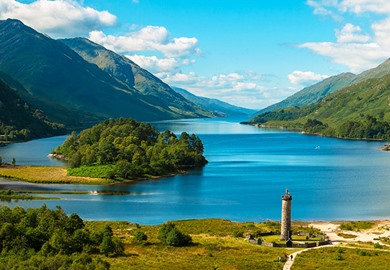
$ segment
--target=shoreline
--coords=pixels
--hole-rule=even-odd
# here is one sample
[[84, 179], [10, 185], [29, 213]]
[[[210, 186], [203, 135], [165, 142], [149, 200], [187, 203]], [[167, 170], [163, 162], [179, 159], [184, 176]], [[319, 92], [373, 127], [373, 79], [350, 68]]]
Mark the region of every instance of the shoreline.
[[40, 184], [74, 184], [97, 185], [110, 185], [133, 184], [140, 181], [157, 180], [164, 178], [173, 177], [177, 175], [184, 175], [188, 173], [188, 171], [181, 170], [176, 173], [158, 176], [149, 175], [142, 177], [131, 179], [121, 179], [117, 180], [113, 179], [92, 177], [78, 176], [71, 176], [67, 174], [67, 168], [65, 167], [42, 166], [22, 165], [12, 165], [4, 162], [0, 167], [0, 177], [12, 180]]
[[253, 126], [258, 128], [273, 129], [277, 129], [284, 130], [292, 132], [296, 132], [305, 135], [311, 136], [315, 136], [331, 138], [344, 140], [361, 141], [370, 141], [385, 142], [384, 146], [380, 148], [383, 151], [390, 152], [390, 144], [386, 143], [388, 141], [384, 139], [364, 138], [356, 138], [340, 137], [328, 135], [317, 133], [311, 133], [303, 131], [299, 129], [293, 129], [283, 126], [268, 126], [263, 124], [259, 124], [247, 122], [240, 122], [240, 124]]

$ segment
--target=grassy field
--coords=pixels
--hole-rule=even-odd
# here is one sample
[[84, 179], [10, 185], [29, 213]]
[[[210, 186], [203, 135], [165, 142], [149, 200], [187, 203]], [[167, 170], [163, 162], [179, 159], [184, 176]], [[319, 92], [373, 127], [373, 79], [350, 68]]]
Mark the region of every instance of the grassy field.
[[[245, 241], [243, 237], [235, 237], [237, 230], [246, 234], [260, 228], [268, 229], [268, 225], [264, 224], [255, 224], [251, 222], [242, 223], [216, 219], [198, 220], [178, 221], [174, 222], [180, 231], [191, 235], [194, 243], [191, 247], [169, 247], [161, 245], [157, 238], [158, 232], [161, 226], [142, 226], [125, 222], [111, 222], [107, 223], [113, 228], [115, 234], [124, 240], [126, 244], [125, 257], [107, 258], [111, 265], [111, 269], [266, 269], [282, 269], [283, 263], [278, 261], [278, 257], [282, 257], [291, 252], [286, 249], [280, 248], [270, 248], [251, 244]], [[148, 240], [142, 244], [133, 242], [133, 234], [137, 231], [142, 231], [148, 236]], [[108, 222], [88, 222], [86, 226], [102, 227]]]
[[0, 176], [29, 182], [40, 183], [66, 183], [89, 184], [107, 184], [114, 183], [114, 181], [108, 179], [96, 178], [84, 177], [68, 176], [66, 168], [58, 167], [34, 166], [16, 166], [14, 167], [0, 167]]
[[294, 270], [320, 269], [327, 270], [335, 269], [342, 270], [356, 269], [375, 270], [388, 270], [390, 265], [390, 253], [385, 251], [368, 249], [352, 248], [341, 248], [333, 247], [329, 248], [313, 249], [302, 253], [296, 258], [292, 268]]
[[[111, 269], [117, 270], [128, 269], [214, 269], [283, 269], [284, 262], [279, 262], [278, 257], [282, 258], [300, 249], [274, 248], [251, 244], [245, 241], [245, 236], [256, 231], [267, 232], [281, 225], [277, 222], [266, 222], [262, 223], [246, 222], [234, 222], [218, 219], [175, 221], [176, 227], [185, 234], [190, 234], [193, 240], [193, 245], [186, 247], [170, 247], [162, 245], [157, 238], [161, 225], [149, 226], [134, 224], [127, 222], [111, 222], [95, 221], [87, 222], [87, 228], [101, 229], [107, 224], [113, 228], [114, 234], [122, 239], [125, 243], [125, 256], [110, 258], [105, 258], [111, 265]], [[305, 269], [336, 269], [340, 270], [359, 269], [389, 269], [390, 261], [390, 253], [382, 246], [376, 247], [372, 242], [368, 243], [364, 242], [342, 247], [328, 247], [306, 251], [297, 256], [291, 269], [296, 270]], [[147, 235], [148, 240], [140, 243], [135, 241], [133, 236], [139, 230]], [[301, 231], [308, 231], [313, 229], [301, 222], [293, 222], [293, 227]]]

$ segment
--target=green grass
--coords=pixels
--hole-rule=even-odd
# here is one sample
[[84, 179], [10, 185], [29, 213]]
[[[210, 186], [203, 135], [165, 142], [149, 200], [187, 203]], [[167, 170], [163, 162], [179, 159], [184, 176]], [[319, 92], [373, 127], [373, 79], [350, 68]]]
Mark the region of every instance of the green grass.
[[377, 250], [358, 249], [329, 247], [325, 248], [313, 249], [302, 253], [296, 257], [293, 267], [294, 270], [313, 269], [334, 270], [332, 269], [345, 270], [354, 269], [375, 270], [388, 270], [390, 263], [390, 253]]
[[83, 166], [75, 168], [72, 168], [68, 167], [67, 170], [67, 174], [70, 176], [92, 177], [95, 178], [109, 178], [110, 172], [112, 172], [114, 167], [114, 165], [109, 164], [111, 165], [103, 165], [87, 166]]
[[[125, 257], [107, 258], [111, 265], [111, 269], [206, 269], [282, 269], [283, 263], [278, 263], [278, 257], [282, 257], [292, 252], [282, 248], [275, 248], [265, 247], [248, 243], [241, 237], [235, 237], [231, 235], [237, 230], [242, 230], [244, 234], [251, 232], [255, 228], [266, 228], [267, 225], [248, 222], [232, 222], [227, 220], [213, 219], [205, 219], [201, 220], [197, 220], [175, 221], [177, 228], [184, 233], [191, 235], [194, 243], [192, 246], [176, 248], [161, 245], [157, 238], [161, 225], [153, 226], [148, 226], [133, 224], [126, 222], [87, 222], [87, 227], [97, 229], [102, 228], [105, 224], [109, 224], [113, 228], [114, 234], [120, 237], [126, 244]], [[147, 235], [148, 239], [145, 243], [140, 244], [133, 241], [133, 235], [138, 231], [142, 231]]]
[[344, 222], [340, 224], [340, 229], [344, 230], [353, 231], [358, 231], [370, 229], [374, 227], [375, 225], [375, 223], [374, 222], [366, 221], [351, 221], [349, 222]]
[[114, 181], [107, 179], [87, 177], [73, 176], [68, 176], [66, 168], [59, 167], [39, 166], [17, 166], [15, 167], [0, 167], [0, 176], [2, 177], [36, 183], [56, 183], [63, 184], [67, 183], [88, 184], [107, 184], [114, 183]]
[[[107, 258], [111, 265], [111, 269], [240, 269], [282, 269], [283, 263], [278, 263], [278, 257], [283, 257], [299, 249], [272, 248], [250, 244], [241, 237], [233, 237], [238, 230], [244, 235], [258, 231], [267, 231], [274, 230], [281, 225], [277, 222], [256, 223], [252, 222], [232, 222], [228, 220], [216, 219], [202, 219], [200, 220], [192, 220], [174, 221], [178, 229], [184, 233], [190, 234], [193, 239], [194, 245], [187, 247], [175, 248], [161, 245], [157, 238], [161, 225], [154, 226], [134, 224], [127, 222], [87, 222], [87, 227], [99, 230], [107, 223], [113, 228], [114, 234], [122, 239], [126, 245], [125, 257]], [[359, 243], [354, 243], [354, 248], [340, 247], [328, 247], [320, 249], [312, 249], [299, 255], [295, 260], [293, 269], [338, 269], [342, 270], [357, 269], [387, 269], [390, 264], [390, 253], [383, 251], [384, 247], [379, 248], [370, 243]], [[307, 232], [314, 230], [302, 222], [293, 222], [293, 228], [300, 231]], [[133, 241], [133, 235], [139, 231], [145, 233], [149, 239], [141, 243]], [[262, 237], [270, 240], [279, 238], [279, 235]], [[296, 241], [301, 240], [305, 236], [296, 236]], [[359, 228], [363, 227], [363, 223], [359, 222]]]
[[337, 235], [346, 239], [350, 239], [355, 238], [358, 236], [354, 234], [342, 233], [338, 233]]

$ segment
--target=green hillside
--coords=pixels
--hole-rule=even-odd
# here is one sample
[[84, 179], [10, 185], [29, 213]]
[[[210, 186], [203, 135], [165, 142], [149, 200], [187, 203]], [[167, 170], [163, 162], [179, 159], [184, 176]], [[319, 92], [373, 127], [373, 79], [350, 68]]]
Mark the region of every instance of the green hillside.
[[282, 101], [265, 108], [255, 114], [258, 115], [271, 111], [284, 108], [309, 105], [315, 103], [319, 101], [326, 96], [343, 88], [366, 80], [376, 78], [380, 78], [386, 75], [390, 75], [390, 60], [386, 60], [386, 61], [376, 67], [363, 72], [357, 75], [350, 73], [342, 73], [338, 75], [330, 77], [311, 86], [307, 87], [303, 89], [291, 96]]
[[34, 108], [24, 101], [17, 93], [1, 80], [0, 81], [0, 142], [21, 141], [37, 138], [58, 135], [65, 134], [66, 132], [65, 128], [61, 125], [50, 121], [40, 110]]
[[378, 66], [376, 67], [363, 72], [356, 76], [352, 83], [358, 83], [367, 80], [367, 79], [380, 78], [382, 77], [390, 74], [390, 59], [388, 59]]
[[250, 123], [268, 126], [282, 126], [306, 132], [338, 137], [348, 138], [371, 139], [379, 139], [390, 140], [390, 74], [382, 78], [376, 79], [370, 79], [350, 86], [328, 96], [321, 101], [317, 103], [307, 106], [282, 109], [262, 114], [249, 121]]
[[19, 94], [22, 99], [32, 106], [42, 111], [46, 116], [49, 111], [50, 119], [55, 122], [64, 124], [67, 128], [71, 130], [78, 129], [81, 127], [90, 126], [105, 119], [105, 118], [73, 108], [69, 109], [57, 103], [53, 103], [30, 94], [24, 87], [24, 86], [10, 76], [4, 73], [0, 72], [0, 80], [2, 80]]
[[356, 77], [356, 75], [349, 73], [343, 73], [338, 75], [330, 77], [322, 81], [311, 86], [305, 88], [291, 96], [280, 102], [272, 105], [264, 109], [259, 111], [256, 115], [260, 115], [260, 114], [278, 109], [299, 106], [303, 106], [318, 102], [320, 100], [324, 97], [347, 86], [351, 84]]
[[213, 112], [218, 115], [223, 116], [246, 116], [254, 114], [256, 110], [253, 110], [232, 105], [228, 103], [215, 99], [197, 96], [184, 89], [176, 87], [172, 87], [172, 89], [181, 95], [188, 100], [208, 110]]
[[177, 93], [169, 86], [148, 71], [143, 69], [126, 57], [119, 55], [85, 38], [75, 38], [59, 40], [78, 53], [82, 58], [88, 62], [96, 65], [102, 70], [108, 73], [114, 78], [128, 87], [132, 87], [143, 96], [139, 97], [147, 103], [172, 113], [176, 113], [176, 116], [172, 115], [172, 118], [185, 117], [212, 117], [213, 114], [199, 106], [189, 101]]
[[[86, 123], [103, 118], [118, 117], [130, 117], [144, 121], [159, 120], [189, 117], [206, 116], [201, 113], [188, 115], [185, 107], [172, 107], [165, 104], [163, 94], [159, 97], [146, 95], [133, 87], [130, 82], [123, 81], [114, 77], [109, 73], [101, 69], [97, 65], [87, 62], [78, 54], [63, 43], [41, 34], [17, 20], [8, 19], [0, 22], [0, 72], [10, 75], [22, 85], [32, 98], [34, 106], [45, 111], [45, 114], [54, 119], [62, 118], [62, 122], [76, 124], [82, 122]], [[73, 114], [68, 111], [76, 112], [77, 117]]]

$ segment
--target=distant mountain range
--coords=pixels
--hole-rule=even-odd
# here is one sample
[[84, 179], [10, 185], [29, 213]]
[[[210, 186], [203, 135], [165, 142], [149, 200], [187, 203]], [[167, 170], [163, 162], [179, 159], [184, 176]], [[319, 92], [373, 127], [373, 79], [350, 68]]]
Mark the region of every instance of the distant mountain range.
[[197, 96], [184, 89], [176, 87], [172, 87], [173, 91], [174, 90], [188, 100], [218, 115], [223, 117], [242, 116], [249, 116], [255, 113], [257, 111], [249, 109], [236, 106], [230, 104], [217, 99], [213, 99], [204, 97]]
[[390, 74], [390, 60], [386, 60], [386, 61], [377, 67], [366, 71], [358, 75], [351, 73], [342, 73], [338, 75], [330, 77], [311, 86], [305, 88], [291, 96], [282, 101], [267, 107], [254, 114], [257, 115], [278, 109], [292, 107], [298, 107], [307, 105], [315, 103], [319, 101], [326, 96], [343, 88], [369, 79], [376, 78], [380, 78], [386, 75]]

